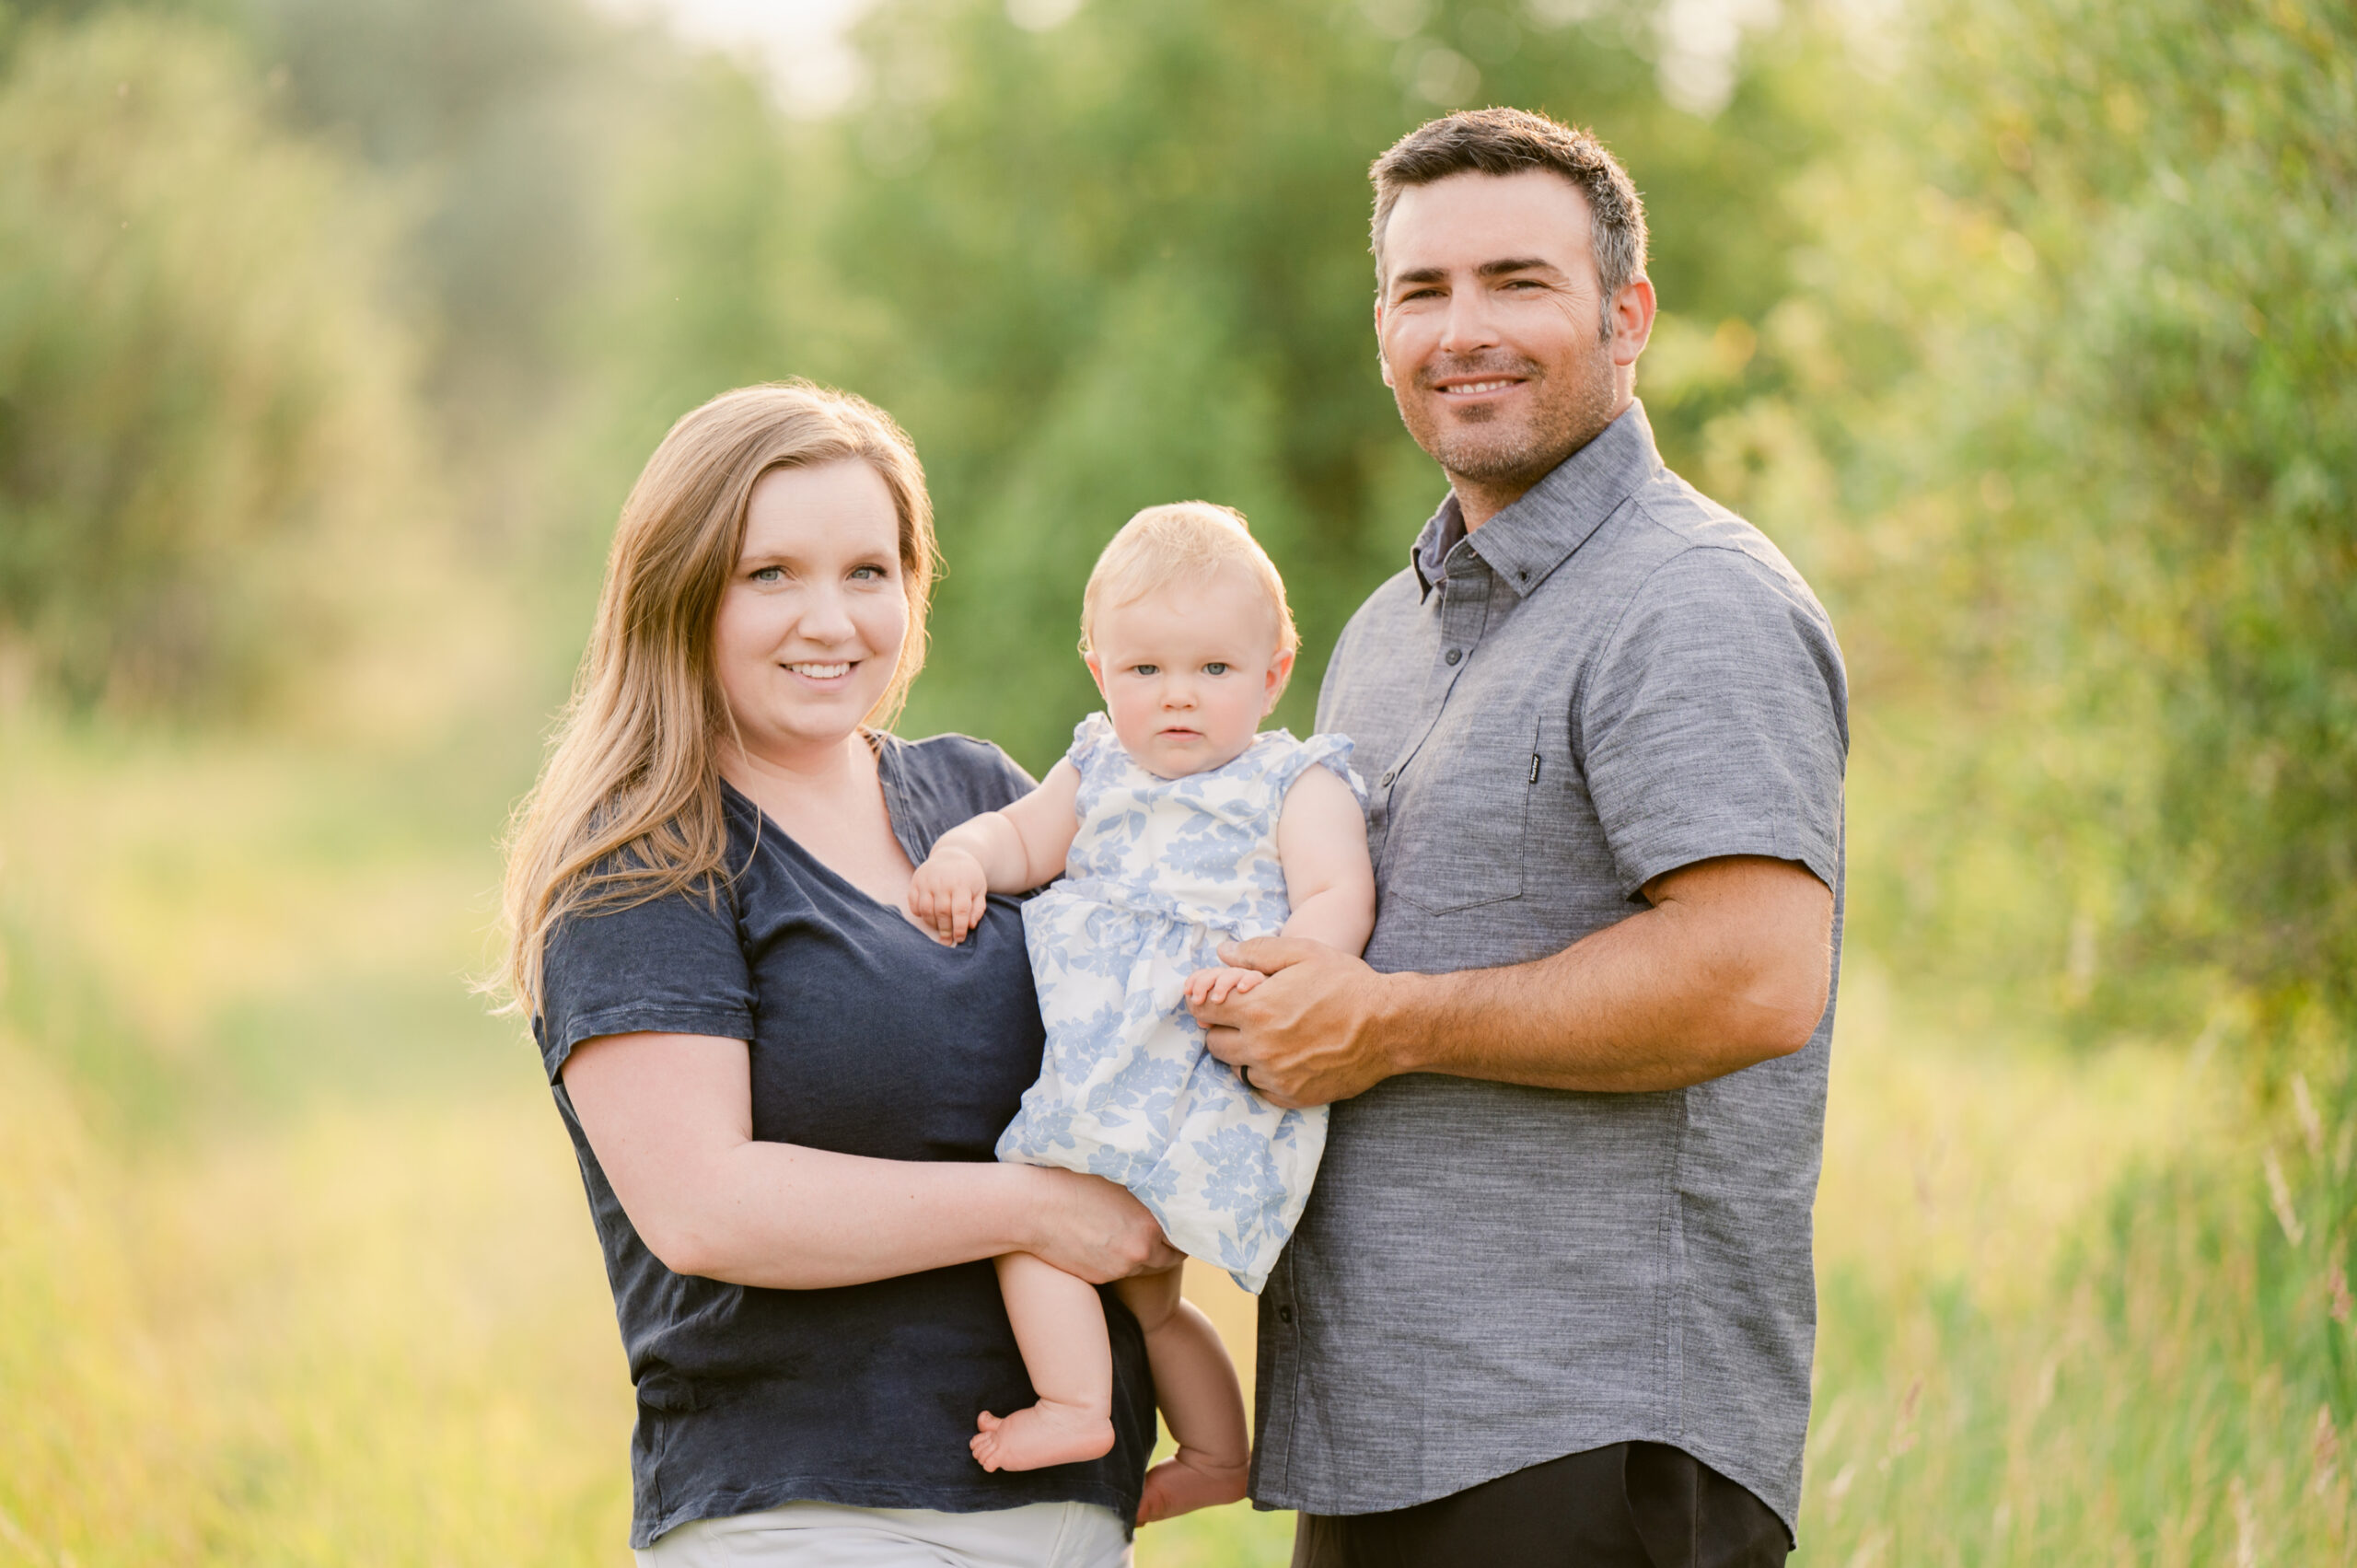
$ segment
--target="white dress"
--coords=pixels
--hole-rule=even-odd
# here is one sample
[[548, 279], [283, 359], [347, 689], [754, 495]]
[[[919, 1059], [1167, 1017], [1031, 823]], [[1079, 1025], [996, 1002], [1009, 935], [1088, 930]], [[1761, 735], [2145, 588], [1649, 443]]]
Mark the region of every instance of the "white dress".
[[1242, 1287], [1257, 1294], [1301, 1214], [1325, 1144], [1327, 1110], [1281, 1110], [1244, 1086], [1233, 1069], [1209, 1055], [1181, 993], [1189, 975], [1217, 964], [1221, 941], [1278, 935], [1290, 912], [1275, 835], [1285, 793], [1307, 767], [1325, 765], [1347, 782], [1364, 805], [1364, 790], [1346, 764], [1352, 743], [1330, 734], [1298, 741], [1283, 730], [1266, 732], [1224, 767], [1176, 779], [1160, 779], [1129, 758], [1102, 713], [1078, 725], [1067, 759], [1079, 772], [1078, 825], [1063, 877], [1024, 906], [1026, 935], [1047, 1037], [1042, 1070], [995, 1148], [1001, 1161], [1062, 1167], [1119, 1180], [1155, 1215], [1174, 1247], [1226, 1269]]

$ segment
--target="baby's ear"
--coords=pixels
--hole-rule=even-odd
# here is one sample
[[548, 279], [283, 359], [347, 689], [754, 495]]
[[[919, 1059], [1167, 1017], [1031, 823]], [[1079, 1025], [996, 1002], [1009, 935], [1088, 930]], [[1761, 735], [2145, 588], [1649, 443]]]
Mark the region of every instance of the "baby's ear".
[[1280, 651], [1272, 660], [1267, 674], [1263, 714], [1263, 718], [1273, 711], [1288, 684], [1296, 656], [1293, 651]]
[[1083, 653], [1084, 661], [1101, 696], [1105, 695], [1105, 683], [1099, 656], [1096, 652], [1084, 648]]

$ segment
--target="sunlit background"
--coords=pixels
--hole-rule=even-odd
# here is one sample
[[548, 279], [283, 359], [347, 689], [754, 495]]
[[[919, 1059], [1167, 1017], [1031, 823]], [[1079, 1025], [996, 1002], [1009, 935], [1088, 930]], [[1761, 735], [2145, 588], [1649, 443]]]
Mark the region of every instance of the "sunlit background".
[[[1364, 167], [1400, 132], [1450, 106], [1513, 102], [1595, 126], [1647, 193], [1663, 316], [1639, 384], [1670, 463], [1767, 530], [1832, 610], [1852, 673], [1851, 929], [1817, 1231], [1822, 1319], [1799, 1562], [1819, 1568], [1910, 1564], [2349, 1564], [2357, 1351], [2348, 1278], [2357, 1087], [2357, 13], [2335, 0], [195, 0], [0, 5], [0, 1565], [622, 1563], [631, 1396], [579, 1183], [528, 1043], [466, 989], [486, 962], [496, 838], [565, 691], [620, 496], [670, 419], [726, 386], [801, 373], [866, 393], [910, 426], [932, 474], [950, 568], [906, 731], [972, 730], [1043, 768], [1090, 699], [1073, 648], [1079, 587], [1097, 547], [1137, 505], [1198, 494], [1243, 507], [1288, 575], [1307, 646], [1283, 719], [1301, 727], [1341, 619], [1403, 556], [1442, 488], [1379, 385], [1368, 325]], [[1284, 1562], [1291, 1521], [1235, 1507], [1144, 1531], [1144, 1568]], [[1249, 1303], [1212, 1279], [1197, 1285], [1249, 1367]]]

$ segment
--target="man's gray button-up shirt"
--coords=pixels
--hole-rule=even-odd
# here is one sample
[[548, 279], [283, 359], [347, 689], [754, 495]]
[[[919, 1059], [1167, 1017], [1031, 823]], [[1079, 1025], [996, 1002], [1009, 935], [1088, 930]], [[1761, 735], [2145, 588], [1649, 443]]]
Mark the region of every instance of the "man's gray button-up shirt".
[[[1262, 1299], [1253, 1496], [1265, 1504], [1334, 1515], [1382, 1511], [1433, 1499], [1555, 1457], [1628, 1439], [1673, 1443], [1753, 1491], [1792, 1525], [1797, 1507], [1815, 1319], [1810, 1230], [1833, 1011], [1803, 1051], [1682, 1091], [1616, 1095], [1552, 1091], [1428, 1074], [1397, 1077], [1334, 1108], [1325, 1163], [1305, 1215]], [[1644, 907], [1640, 889], [1661, 874], [1718, 855], [1764, 855], [1801, 863], [1834, 890], [1840, 944], [1847, 686], [1830, 623], [1805, 585], [1766, 538], [1662, 467], [1642, 406], [1633, 406], [1529, 493], [1469, 537], [1452, 496], [1419, 538], [1411, 567], [1379, 587], [1344, 630], [1321, 692], [1318, 727], [1348, 735], [1371, 791], [1369, 830], [1381, 900], [1366, 958], [1377, 970], [1435, 972], [1543, 958]]]

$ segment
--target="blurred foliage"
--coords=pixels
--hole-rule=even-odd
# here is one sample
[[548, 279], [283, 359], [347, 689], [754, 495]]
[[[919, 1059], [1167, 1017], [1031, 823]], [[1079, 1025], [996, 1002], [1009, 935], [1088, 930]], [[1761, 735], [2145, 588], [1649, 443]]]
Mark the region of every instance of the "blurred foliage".
[[1852, 650], [1872, 749], [1904, 760], [1876, 840], [1860, 856], [1875, 942], [1913, 954], [1945, 980], [2026, 982], [2096, 1029], [2196, 1021], [2220, 991], [2255, 993], [2269, 1021], [2350, 1013], [2357, 970], [2357, 13], [2329, 1], [2163, 0], [2158, 5], [2021, 0], [1933, 9], [1908, 51], [1917, 64], [1864, 101], [1879, 132], [1814, 171], [1801, 192], [1818, 235], [1793, 261], [1803, 285], [1762, 322], [1768, 354], [1790, 364], [1798, 389], [1723, 417], [1708, 433], [1705, 480], [1805, 549]]
[[[941, 645], [994, 650], [991, 660], [946, 660], [917, 691], [912, 723], [958, 721], [999, 739], [1036, 770], [1057, 757], [1093, 694], [1074, 652], [1079, 588], [1101, 542], [1138, 506], [1198, 494], [1240, 506], [1287, 573], [1309, 653], [1284, 718], [1306, 726], [1326, 649], [1365, 592], [1392, 571], [1443, 485], [1401, 430], [1375, 367], [1365, 168], [1375, 153], [1434, 111], [1429, 62], [1441, 60], [1442, 96], [1493, 96], [1596, 122], [1643, 174], [1660, 238], [1654, 269], [1674, 310], [1712, 329], [1769, 309], [1783, 288], [1782, 255], [1801, 232], [1781, 189], [1832, 140], [1799, 85], [1825, 41], [1800, 29], [1713, 123], [1667, 107], [1656, 90], [1640, 9], [1608, 6], [1548, 22], [1487, 6], [1210, 0], [1179, 6], [1090, 5], [1051, 31], [1026, 31], [996, 0], [894, 0], [871, 11], [860, 33], [876, 74], [869, 103], [838, 125], [802, 137], [804, 165], [841, 170], [793, 215], [817, 220], [807, 278], [773, 329], [907, 420], [936, 480], [951, 569], [942, 598]], [[1659, 412], [1673, 447], [1691, 434], [1706, 401], [1668, 399]]]
[[277, 668], [331, 647], [345, 601], [330, 580], [355, 535], [398, 528], [416, 474], [402, 336], [377, 307], [374, 211], [352, 196], [332, 157], [280, 131], [235, 41], [188, 22], [105, 16], [72, 31], [36, 27], [14, 42], [0, 103], [0, 629], [70, 701], [203, 708], [250, 699]]

